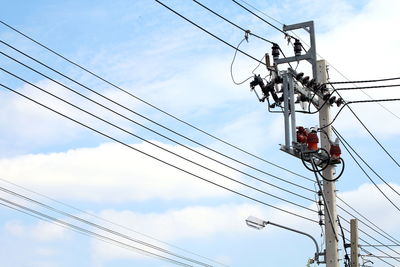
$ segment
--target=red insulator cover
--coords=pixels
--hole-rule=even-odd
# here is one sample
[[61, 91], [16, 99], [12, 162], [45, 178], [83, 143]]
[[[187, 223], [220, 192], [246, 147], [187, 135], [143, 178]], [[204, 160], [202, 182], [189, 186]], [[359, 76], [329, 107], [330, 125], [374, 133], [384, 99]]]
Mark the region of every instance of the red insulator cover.
[[340, 158], [341, 152], [340, 146], [338, 145], [331, 145], [330, 150], [330, 154], [333, 159], [337, 159]]
[[296, 138], [298, 143], [306, 143], [307, 141], [307, 136], [308, 134], [304, 127], [300, 126], [298, 128], [297, 126]]
[[317, 133], [314, 131], [313, 131], [307, 135], [307, 141], [308, 149], [313, 150], [318, 150], [318, 145], [319, 139]]

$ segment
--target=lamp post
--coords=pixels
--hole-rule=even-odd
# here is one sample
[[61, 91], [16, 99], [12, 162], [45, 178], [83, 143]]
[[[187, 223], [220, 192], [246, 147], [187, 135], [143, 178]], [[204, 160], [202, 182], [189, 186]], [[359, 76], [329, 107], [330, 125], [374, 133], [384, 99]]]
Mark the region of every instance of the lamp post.
[[281, 225], [269, 221], [265, 221], [261, 219], [257, 218], [253, 216], [249, 216], [246, 220], [246, 224], [250, 227], [260, 230], [263, 228], [267, 225], [272, 225], [281, 228], [294, 232], [304, 235], [310, 238], [314, 243], [316, 247], [316, 251], [314, 257], [314, 261], [320, 264], [319, 259], [319, 254], [320, 256], [319, 247], [314, 237], [307, 233], [294, 229]]

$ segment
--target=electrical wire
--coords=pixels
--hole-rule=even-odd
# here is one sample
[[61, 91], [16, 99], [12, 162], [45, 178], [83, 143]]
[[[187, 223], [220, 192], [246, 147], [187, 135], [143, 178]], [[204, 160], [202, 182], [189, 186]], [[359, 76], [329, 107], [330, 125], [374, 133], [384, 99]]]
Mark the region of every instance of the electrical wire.
[[363, 83], [380, 82], [385, 81], [400, 80], [400, 77], [394, 77], [390, 78], [379, 79], [371, 80], [366, 80], [350, 81], [351, 80], [345, 81], [333, 82], [329, 82], [326, 84], [346, 84]]
[[[359, 122], [368, 133], [381, 148], [389, 157], [399, 168], [400, 166], [399, 162], [388, 152], [388, 151], [379, 141], [374, 135], [362, 121], [359, 117], [349, 105], [348, 108], [353, 115]], [[341, 97], [340, 93], [339, 92], [335, 92], [340, 96]], [[333, 86], [331, 87], [335, 89]]]
[[393, 84], [389, 85], [379, 85], [371, 86], [355, 87], [348, 87], [340, 88], [334, 89], [338, 91], [349, 90], [356, 90], [367, 89], [384, 88], [396, 87], [400, 87], [400, 84]]
[[[390, 241], [396, 243], [390, 238], [390, 234], [389, 237], [388, 237], [381, 232], [379, 231], [367, 224], [363, 221], [359, 219], [359, 218], [340, 206], [341, 205], [337, 205], [338, 208], [346, 213], [353, 218], [357, 219], [358, 221], [376, 233], [386, 239]], [[384, 233], [388, 235], [387, 233], [383, 231]], [[379, 227], [376, 228], [380, 229]], [[374, 223], [373, 225], [375, 225]]]
[[[395, 267], [397, 266], [395, 266], [383, 259], [378, 259], [381, 261], [385, 263], [390, 266]], [[362, 250], [367, 253], [372, 254], [372, 253], [365, 249], [361, 247], [360, 246], [360, 250]], [[350, 231], [345, 228], [344, 227], [344, 231], [345, 231], [350, 234]], [[351, 240], [347, 238], [344, 238], [348, 241], [346, 242], [351, 242]], [[360, 239], [362, 240], [361, 237]]]
[[[307, 188], [279, 177], [255, 167], [236, 159], [216, 150], [209, 147], [193, 139], [181, 134], [176, 131], [157, 122], [142, 114], [131, 109], [108, 97], [85, 85], [77, 81], [57, 70], [53, 68], [7, 43], [1, 40], [0, 39], [0, 43], [1, 43], [48, 69], [69, 80], [74, 83], [99, 96], [106, 100], [111, 102], [128, 111], [158, 126], [187, 140], [208, 150], [224, 157], [235, 162], [269, 176], [284, 182], [298, 187], [309, 191], [315, 193], [311, 190]], [[50, 77], [20, 61], [0, 51], [0, 54], [27, 68], [36, 73], [52, 81], [82, 97], [101, 106], [138, 125], [150, 131], [153, 131], [145, 126], [136, 122], [131, 119], [116, 112], [81, 94]], [[185, 146], [186, 148], [191, 150], [196, 153], [213, 160], [225, 166], [240, 172], [245, 175], [247, 174], [240, 171], [210, 157], [204, 154]], [[184, 146], [184, 145], [157, 133], [157, 134], [174, 142], [180, 145]], [[313, 182], [315, 182], [311, 179], [307, 179]], [[156, 133], [155, 131], [152, 132]]]
[[100, 216], [95, 215], [94, 213], [88, 212], [71, 205], [65, 203], [38, 192], [12, 182], [6, 179], [0, 178], [0, 180], [4, 182], [19, 188], [36, 195], [52, 201], [53, 202], [69, 208], [81, 213], [111, 224], [130, 231], [150, 239], [179, 250], [181, 251], [215, 263], [219, 265], [228, 267], [229, 266], [222, 263], [201, 255], [180, 247], [153, 237], [143, 233], [135, 230], [131, 228], [112, 221], [106, 219]]
[[235, 0], [232, 0], [233, 2], [251, 14], [267, 24], [285, 35], [285, 37], [289, 37], [295, 39], [297, 39], [282, 30], [266, 20], [259, 16], [255, 13], [250, 10], [246, 7], [241, 4]]
[[[351, 108], [350, 106], [347, 106], [353, 114], [359, 121], [368, 132], [378, 144], [385, 152], [395, 163], [399, 168], [400, 166], [400, 165], [390, 154], [376, 138], [365, 126], [355, 113]], [[240, 1], [245, 3], [249, 6], [268, 17], [271, 18], [280, 24], [284, 26], [285, 24], [282, 23], [268, 15], [260, 10], [249, 4], [244, 1], [240, 0]], [[347, 80], [347, 82], [336, 82], [339, 83], [351, 83], [351, 81], [342, 73], [336, 68], [332, 65], [330, 64], [331, 67], [341, 75], [341, 76]], [[377, 80], [361, 81], [353, 81], [356, 82], [367, 82], [372, 81], [370, 82], [379, 81], [386, 81], [391, 80], [400, 79], [400, 76], [395, 78], [381, 79]], [[400, 119], [400, 117], [398, 116], [380, 103], [381, 102], [376, 102], [377, 104], [397, 118]], [[368, 94], [362, 90], [361, 89], [362, 92], [372, 100], [374, 99]], [[305, 42], [294, 33], [295, 36], [304, 43], [306, 43]], [[256, 15], [256, 17], [260, 18], [262, 21], [263, 19]], [[321, 58], [323, 57], [318, 54], [316, 55], [320, 56]], [[232, 0], [232, 1], [236, 2], [237, 1]], [[329, 84], [333, 84], [335, 83], [331, 83]]]
[[349, 264], [350, 258], [347, 251], [345, 236], [343, 228], [340, 222], [340, 218], [341, 217], [337, 216], [338, 225], [341, 231], [342, 240], [343, 244], [343, 249], [345, 253], [344, 261], [345, 265], [345, 267], [349, 267]]
[[[382, 243], [364, 231], [360, 229], [358, 229], [359, 231], [375, 241], [383, 245], [383, 243]], [[376, 247], [373, 248], [383, 253], [389, 257], [393, 258], [392, 256], [387, 253]], [[343, 217], [339, 215], [342, 220], [349, 224], [351, 223], [346, 219]], [[400, 255], [398, 252], [389, 247], [387, 247], [388, 249], [397, 254]], [[359, 239], [367, 244], [373, 246], [368, 242], [364, 240], [364, 239], [359, 237]], [[396, 261], [400, 262], [399, 260], [395, 259]]]
[[348, 146], [356, 155], [378, 178], [385, 184], [394, 192], [399, 196], [400, 196], [400, 193], [394, 188], [373, 169], [354, 149], [334, 127], [332, 127], [333, 130], [338, 137], [348, 145]]
[[168, 250], [143, 241], [138, 239], [133, 238], [129, 236], [100, 225], [81, 218], [81, 217], [73, 215], [67, 212], [63, 211], [23, 195], [11, 190], [9, 190], [3, 187], [0, 187], [0, 191], [2, 191], [6, 193], [28, 201], [52, 211], [68, 217], [75, 220], [109, 233], [120, 237], [138, 244], [146, 246], [150, 248], [170, 255], [193, 263], [208, 267], [212, 267], [209, 265], [204, 263], [187, 257], [181, 256]]
[[[400, 119], [400, 117], [396, 114], [380, 103], [379, 102], [375, 102], [385, 110], [391, 114], [398, 119]], [[350, 81], [347, 77], [336, 68], [332, 65], [330, 66], [344, 78], [349, 81]], [[372, 100], [374, 99], [367, 93], [363, 90], [361, 89], [360, 91], [365, 95]]]
[[[363, 263], [362, 267], [367, 266], [364, 264], [368, 263], [370, 263], [374, 264], [374, 263], [368, 260], [365, 260], [363, 255], [360, 255], [361, 259], [362, 257]], [[383, 259], [381, 258], [377, 258], [381, 261], [391, 266], [395, 267], [395, 266], [389, 263]], [[367, 250], [363, 248], [360, 248], [361, 251], [362, 249], [362, 251], [371, 255], [373, 255], [372, 253]]]
[[249, 30], [247, 30], [237, 24], [233, 23], [230, 19], [229, 21], [226, 17], [224, 17], [213, 10], [209, 8], [203, 4], [195, 0], [191, 0], [194, 2], [205, 9], [222, 19], [232, 25], [246, 33], [259, 39], [269, 43], [273, 45], [276, 43], [265, 38], [253, 33]]
[[343, 139], [341, 139], [339, 133], [334, 129], [332, 129], [335, 133], [341, 142], [343, 146], [355, 162], [358, 166], [371, 182], [379, 191], [399, 212], [400, 210], [400, 209], [379, 187], [368, 174], [354, 156], [351, 152], [349, 148], [347, 146], [347, 142]]
[[378, 245], [374, 244], [370, 245], [365, 245], [359, 244], [359, 246], [364, 247], [399, 247], [400, 245], [388, 245], [390, 244]]
[[[222, 165], [238, 172], [258, 181], [286, 192], [290, 193], [299, 197], [313, 201], [311, 198], [306, 198], [302, 195], [295, 193], [291, 191], [275, 185], [255, 176], [240, 170], [225, 163], [198, 151], [152, 129], [138, 122], [133, 120], [126, 116], [121, 114], [110, 108], [94, 100], [61, 83], [42, 73], [19, 61], [7, 55], [0, 51], [0, 54], [4, 55], [9, 58], [48, 79], [52, 81], [74, 93], [80, 96], [125, 119], [138, 125], [143, 128], [156, 134], [195, 153], [214, 161]], [[249, 166], [254, 169], [258, 169], [251, 166], [240, 161], [234, 159], [220, 152], [218, 152], [205, 146], [162, 125], [116, 102], [92, 89], [81, 84], [69, 78], [71, 80], [83, 87], [96, 94], [132, 112], [137, 115], [150, 121], [174, 133], [206, 148], [236, 162], [240, 163], [245, 166]], [[312, 192], [314, 191], [305, 187], [296, 184], [266, 172], [262, 171], [262, 173], [266, 174], [274, 178], [284, 181], [288, 183]], [[36, 86], [22, 78], [2, 68], [0, 68], [4, 72], [5, 72], [22, 81], [28, 83], [37, 89], [42, 90]], [[68, 77], [56, 71], [59, 74], [63, 76], [68, 78]]]
[[369, 225], [358, 217], [353, 214], [339, 205], [337, 203], [337, 207], [341, 210], [348, 214], [350, 216], [357, 219], [358, 221], [379, 235], [383, 237], [393, 243], [400, 246], [400, 245], [399, 241], [389, 234], [363, 215], [349, 205], [337, 196], [338, 199], [340, 200], [347, 206], [372, 225], [372, 226]]
[[[370, 103], [383, 102], [387, 102], [400, 101], [400, 98], [393, 98], [391, 99], [381, 99], [367, 100], [363, 100], [351, 101], [345, 102], [336, 114], [329, 124], [322, 126], [324, 127], [319, 128], [320, 130], [332, 125], [338, 117], [341, 112], [346, 107], [348, 107], [359, 120], [359, 118], [358, 117], [349, 106], [351, 104]], [[399, 167], [400, 167], [400, 166], [396, 160], [390, 154], [386, 149], [383, 150], [386, 151], [386, 152]], [[379, 145], [380, 143], [376, 138], [376, 142], [377, 141]]]
[[114, 141], [127, 147], [133, 150], [162, 163], [194, 177], [221, 188], [230, 192], [258, 203], [277, 210], [309, 221], [318, 223], [316, 220], [308, 218], [308, 217], [301, 215], [295, 213], [273, 205], [260, 200], [240, 192], [219, 184], [187, 170], [168, 162], [148, 153], [136, 148], [105, 133], [81, 122], [58, 111], [23, 94], [5, 85], [0, 84], [0, 86], [24, 98], [45, 108], [57, 114], [78, 124], [109, 139]]
[[252, 8], [265, 16], [283, 26], [284, 24], [276, 19], [265, 13], [259, 9], [258, 9], [254, 6], [243, 0], [238, 0], [241, 2]]
[[[314, 182], [313, 180], [303, 175], [299, 174], [277, 164], [267, 160], [253, 153], [247, 151], [241, 148], [240, 147], [222, 139], [188, 122], [183, 120], [172, 114], [162, 109], [139, 97], [120, 87], [79, 64], [71, 60], [47, 46], [43, 44], [8, 24], [1, 20], [0, 19], [0, 23], [27, 39], [64, 60], [76, 67], [93, 76], [107, 84], [115, 88], [133, 98], [156, 110], [193, 129], [213, 139], [218, 141], [239, 151], [256, 159], [280, 169], [290, 173], [304, 179]], [[262, 61], [257, 61], [261, 64], [262, 64]]]
[[[97, 233], [75, 225], [45, 214], [35, 210], [8, 200], [0, 197], [0, 201], [10, 204], [8, 205], [4, 205], [0, 203], [2, 205], [11, 208], [9, 205], [13, 206], [26, 211], [26, 212], [34, 214], [38, 216], [65, 226], [69, 228], [74, 229], [77, 231], [82, 232], [101, 239], [107, 240], [113, 243], [116, 243], [128, 248], [135, 250], [144, 254], [164, 260], [175, 264], [183, 266], [191, 267], [193, 266], [187, 264], [149, 251], [117, 240]], [[18, 209], [14, 209], [18, 211]]]
[[[208, 167], [193, 160], [187, 158], [181, 155], [163, 147], [138, 135], [104, 119], [88, 111], [83, 109], [72, 103], [47, 91], [40, 87], [16, 75], [12, 74], [15, 77], [28, 84], [32, 86], [73, 107], [99, 120], [128, 134], [162, 150], [173, 155], [190, 163], [220, 176], [237, 183], [248, 188], [277, 199], [302, 208], [310, 211], [317, 212], [304, 206], [278, 196], [272, 194], [240, 181], [222, 173]], [[0, 68], [0, 70], [4, 71], [8, 73], [10, 72], [4, 70], [4, 69]], [[313, 201], [311, 198], [310, 200], [312, 203]], [[291, 192], [295, 195], [296, 193]]]
[[363, 257], [367, 257], [382, 258], [387, 258], [396, 259], [400, 259], [400, 257], [387, 256], [373, 255], [368, 254], [366, 255], [362, 255]]
[[237, 53], [238, 50], [240, 46], [246, 39], [247, 42], [248, 38], [248, 37], [245, 36], [239, 43], [236, 48], [233, 59], [232, 60], [230, 67], [230, 72], [231, 78], [234, 84], [239, 85], [241, 85], [246, 82], [252, 78], [254, 77], [252, 76], [251, 76], [240, 82], [235, 81], [233, 73], [233, 65], [235, 61]]
[[326, 212], [328, 216], [329, 222], [330, 226], [331, 224], [332, 231], [334, 234], [336, 241], [338, 241], [336, 230], [334, 225], [334, 221], [329, 207], [327, 203], [326, 197], [323, 190], [319, 179], [316, 171], [317, 167], [316, 164], [312, 158], [311, 161], [312, 169], [314, 170], [314, 174], [317, 182], [317, 184], [321, 193], [321, 195], [323, 199]]
[[218, 40], [234, 49], [235, 49], [248, 57], [260, 63], [261, 64], [266, 65], [266, 63], [260, 61], [256, 58], [245, 52], [239, 49], [236, 49], [236, 47], [219, 37], [207, 30], [203, 27], [197, 24], [191, 20], [181, 14], [170, 7], [164, 3], [158, 0], [155, 0], [155, 1], [169, 10], [180, 17], [196, 27], [200, 29], [211, 36]]

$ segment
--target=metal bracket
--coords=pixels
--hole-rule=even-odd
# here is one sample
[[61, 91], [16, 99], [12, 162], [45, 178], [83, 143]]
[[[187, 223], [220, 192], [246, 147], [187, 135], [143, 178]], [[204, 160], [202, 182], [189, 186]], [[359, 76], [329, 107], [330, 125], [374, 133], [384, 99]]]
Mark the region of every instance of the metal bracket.
[[274, 60], [275, 64], [281, 64], [293, 62], [297, 62], [301, 60], [306, 60], [312, 65], [313, 69], [313, 78], [316, 78], [317, 73], [316, 64], [317, 59], [316, 50], [315, 33], [314, 26], [314, 22], [312, 21], [307, 21], [309, 22], [297, 23], [299, 24], [286, 25], [283, 27], [283, 31], [289, 31], [299, 29], [304, 29], [309, 33], [310, 37], [310, 47], [308, 51], [303, 55], [284, 58]]

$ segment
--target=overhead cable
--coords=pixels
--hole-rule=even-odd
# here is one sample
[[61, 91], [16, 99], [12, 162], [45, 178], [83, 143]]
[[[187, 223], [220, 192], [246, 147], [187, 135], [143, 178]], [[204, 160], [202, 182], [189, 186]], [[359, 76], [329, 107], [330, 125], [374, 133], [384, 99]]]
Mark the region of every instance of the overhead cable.
[[344, 208], [337, 204], [337, 207], [345, 212], [349, 215], [357, 219], [363, 224], [367, 227], [391, 242], [395, 244], [400, 245], [400, 241], [398, 240], [378, 226], [373, 222], [354, 208], [347, 203], [341, 198], [338, 196], [336, 196], [339, 200], [354, 212], [359, 216], [373, 226], [369, 225], [358, 217]]
[[55, 199], [46, 195], [25, 187], [12, 182], [9, 180], [0, 177], [0, 180], [11, 185], [29, 192], [63, 206], [71, 209], [83, 214], [88, 215], [92, 217], [111, 224], [147, 238], [157, 242], [161, 243], [170, 247], [203, 259], [217, 264], [219, 265], [228, 267], [229, 266], [222, 263], [188, 250], [183, 248], [161, 240], [133, 229], [130, 227], [125, 226], [110, 220], [104, 218], [95, 214], [76, 207], [61, 201]]
[[[389, 254], [378, 247], [375, 247], [373, 248], [379, 251], [389, 257], [399, 262], [400, 262], [400, 260], [397, 259]], [[360, 229], [359, 230], [359, 231], [375, 241], [380, 242], [365, 232]], [[364, 239], [360, 237], [359, 236], [359, 240], [360, 240], [365, 243], [372, 246], [372, 244], [368, 242]], [[350, 225], [350, 221], [349, 221], [343, 217], [339, 215], [341, 219]], [[388, 249], [395, 253], [400, 255], [397, 251], [394, 250], [389, 247], [388, 248]], [[344, 230], [349, 232], [348, 230], [344, 228]]]
[[[374, 140], [389, 157], [399, 168], [400, 166], [399, 162], [388, 152], [388, 151], [375, 136], [362, 121], [359, 117], [350, 106], [347, 106], [350, 111], [353, 115], [359, 122], [362, 126]], [[340, 93], [339, 92], [335, 92], [340, 96], [341, 97]], [[331, 87], [335, 89], [333, 86]]]
[[[284, 182], [315, 193], [314, 191], [282, 178], [250, 165], [209, 147], [170, 128], [136, 111], [120, 103], [77, 81], [31, 56], [5, 42], [0, 39], [0, 42], [28, 58], [54, 72], [91, 92], [116, 105], [148, 121], [166, 130], [208, 150], [224, 157], [237, 163]], [[208, 158], [234, 170], [246, 175], [245, 173], [224, 163], [193, 149], [162, 135], [155, 131], [107, 107], [91, 99], [54, 79], [18, 60], [0, 51], [0, 54], [27, 68], [36, 73], [44, 77], [86, 99], [128, 120], [173, 142], [186, 147], [188, 149], [196, 153]], [[261, 180], [259, 181], [266, 182]]]
[[14, 210], [21, 209], [33, 214], [51, 221], [65, 226], [74, 230], [88, 234], [102, 240], [106, 240], [110, 242], [115, 243], [127, 248], [135, 250], [141, 253], [167, 261], [175, 264], [188, 267], [192, 267], [192, 265], [187, 264], [168, 257], [140, 248], [103, 235], [72, 224], [56, 218], [27, 207], [0, 197], [0, 201], [7, 203], [6, 205], [0, 204], [9, 208], [11, 208], [10, 205], [19, 208]]
[[231, 44], [214, 34], [207, 30], [203, 27], [197, 24], [191, 20], [181, 14], [170, 7], [164, 3], [158, 0], [155, 0], [155, 1], [169, 10], [175, 14], [182, 18], [196, 27], [200, 29], [211, 36], [227, 45], [232, 48], [240, 52], [250, 58], [260, 63], [261, 64], [265, 65], [267, 64], [263, 62], [247, 53], [241, 50], [236, 48], [235, 46]]
[[[304, 196], [289, 190], [268, 182], [262, 179], [236, 168], [216, 159], [198, 151], [177, 141], [146, 126], [106, 106], [88, 97], [65, 85], [36, 70], [17, 60], [13, 59], [17, 62], [48, 79], [84, 98], [121, 117], [140, 126], [141, 127], [158, 135], [187, 149], [195, 153], [205, 157], [218, 163], [222, 165], [238, 172], [258, 181], [286, 192], [297, 196], [301, 198], [306, 199], [313, 202], [313, 199]], [[69, 102], [65, 101], [43, 89], [12, 73], [0, 67], [0, 70], [44, 92], [68, 104], [70, 104]], [[262, 172], [274, 178], [286, 181], [291, 184], [297, 185], [299, 187], [309, 191], [314, 192], [314, 191], [305, 187], [298, 185], [287, 180], [265, 172]], [[109, 98], [89, 88], [89, 90], [109, 100]], [[119, 103], [111, 100], [112, 102], [121, 106]], [[143, 138], [138, 138], [146, 142]], [[0, 54], [4, 54], [0, 50]], [[194, 163], [198, 166], [200, 164]], [[133, 111], [135, 114], [139, 114]], [[103, 121], [103, 119], [99, 119]], [[132, 135], [136, 137], [136, 135]], [[8, 55], [5, 56], [9, 57]], [[77, 108], [76, 106], [73, 107]], [[156, 145], [155, 146], [160, 147]]]
[[272, 27], [278, 31], [291, 38], [295, 39], [297, 38], [295, 38], [284, 31], [261, 17], [246, 7], [241, 4], [237, 1], [236, 0], [232, 0], [233, 2], [251, 14], [267, 24]]
[[51, 206], [18, 193], [12, 190], [9, 190], [3, 187], [0, 187], [0, 190], [6, 193], [17, 197], [45, 208], [52, 211], [68, 217], [75, 220], [109, 233], [120, 237], [133, 242], [150, 248], [170, 255], [193, 263], [208, 267], [211, 267], [211, 265], [177, 254], [168, 250], [141, 240], [131, 237], [127, 235], [100, 225], [92, 222], [88, 220], [82, 218], [78, 216], [73, 215], [67, 212], [57, 209]]
[[[309, 208], [294, 202], [275, 195], [240, 181], [222, 173], [188, 158], [161, 146], [138, 135], [115, 124], [80, 107], [40, 87], [18, 76], [7, 71], [0, 67], [0, 70], [10, 74], [16, 78], [40, 90], [45, 93], [50, 95], [55, 98], [77, 109], [97, 119], [130, 135], [135, 137], [144, 142], [149, 144], [188, 162], [220, 176], [239, 184], [248, 188], [269, 196], [283, 201], [302, 208], [310, 211], [317, 212]], [[309, 200], [313, 202], [312, 198]], [[295, 195], [296, 193], [291, 192]]]
[[271, 41], [251, 32], [250, 30], [247, 30], [237, 24], [234, 23], [206, 6], [198, 1], [194, 0], [191, 0], [194, 2], [205, 9], [222, 19], [232, 25], [241, 30], [249, 35], [253, 36], [259, 39], [269, 43], [271, 44], [275, 44], [275, 42]]
[[[400, 80], [400, 77], [395, 77], [391, 78], [378, 79], [372, 80], [366, 80], [350, 81], [351, 80], [345, 81], [333, 82], [329, 82], [326, 84], [346, 84], [363, 83], [381, 82], [385, 81]], [[359, 86], [358, 88], [360, 88]]]
[[275, 163], [269, 161], [253, 153], [247, 151], [241, 148], [240, 147], [222, 139], [188, 122], [183, 120], [172, 114], [162, 109], [139, 97], [117, 85], [100, 76], [92, 71], [73, 61], [64, 56], [52, 49], [29, 36], [8, 24], [0, 20], [0, 23], [24, 37], [43, 48], [64, 60], [78, 68], [84, 71], [100, 80], [124, 93], [133, 98], [164, 114], [185, 125], [190, 127], [203, 134], [237, 150], [261, 161], [268, 164], [302, 178], [310, 181], [315, 182], [313, 180], [305, 176], [292, 171]]
[[348, 149], [347, 144], [345, 140], [341, 139], [339, 134], [336, 134], [336, 133], [335, 129], [331, 129], [334, 131], [338, 138], [341, 142], [343, 146], [355, 162], [358, 166], [371, 182], [386, 199], [399, 211], [400, 211], [400, 208], [391, 200], [373, 180], [368, 174], [357, 160], [353, 155], [349, 148]]
[[382, 85], [368, 86], [356, 87], [352, 87], [336, 88], [335, 90], [339, 91], [348, 90], [353, 90], [368, 89], [383, 88], [400, 87], [400, 84], [393, 84], [389, 85]]
[[332, 127], [332, 129], [337, 136], [339, 137], [342, 142], [346, 143], [346, 144], [356, 155], [376, 176], [386, 185], [394, 192], [399, 196], [400, 196], [400, 193], [384, 179], [362, 158], [357, 152], [336, 129], [335, 127]]
[[[141, 150], [105, 133], [64, 114], [34, 99], [29, 97], [24, 94], [17, 91], [1, 83], [0, 86], [16, 94], [53, 112], [82, 126], [107, 138], [123, 145], [133, 150], [149, 157], [166, 165], [174, 168], [182, 172], [209, 183], [240, 196], [266, 206], [280, 211], [312, 222], [319, 223], [315, 220], [307, 217], [284, 209], [265, 202], [235, 190], [229, 188], [207, 179], [201, 176], [173, 164], [157, 157]], [[309, 208], [303, 207], [307, 209]], [[311, 211], [315, 212], [314, 210]]]

